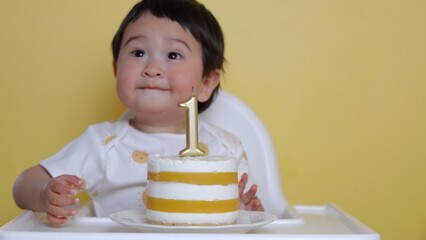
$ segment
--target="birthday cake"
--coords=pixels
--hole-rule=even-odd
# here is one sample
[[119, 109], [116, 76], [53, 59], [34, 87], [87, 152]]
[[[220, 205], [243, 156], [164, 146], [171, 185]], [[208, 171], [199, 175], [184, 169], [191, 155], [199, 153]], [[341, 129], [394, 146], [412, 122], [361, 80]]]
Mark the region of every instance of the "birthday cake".
[[235, 223], [238, 215], [238, 185], [237, 162], [235, 158], [224, 156], [210, 156], [184, 157], [164, 155], [153, 155], [148, 161], [148, 176], [146, 217], [150, 223], [164, 225], [194, 226], [225, 225]]

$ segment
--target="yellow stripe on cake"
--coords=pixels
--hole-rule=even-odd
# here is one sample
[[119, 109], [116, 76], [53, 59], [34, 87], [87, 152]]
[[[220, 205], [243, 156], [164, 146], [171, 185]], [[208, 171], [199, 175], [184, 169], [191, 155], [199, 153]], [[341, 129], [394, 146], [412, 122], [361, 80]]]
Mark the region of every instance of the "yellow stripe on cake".
[[175, 182], [191, 184], [200, 185], [221, 185], [225, 186], [231, 184], [238, 184], [238, 174], [235, 172], [197, 172], [199, 173], [191, 172], [148, 172], [148, 181], [165, 182]]
[[165, 212], [193, 213], [221, 213], [230, 212], [238, 210], [239, 199], [222, 200], [208, 201], [184, 200], [177, 200], [158, 198], [148, 197], [148, 204], [147, 208], [151, 210]]

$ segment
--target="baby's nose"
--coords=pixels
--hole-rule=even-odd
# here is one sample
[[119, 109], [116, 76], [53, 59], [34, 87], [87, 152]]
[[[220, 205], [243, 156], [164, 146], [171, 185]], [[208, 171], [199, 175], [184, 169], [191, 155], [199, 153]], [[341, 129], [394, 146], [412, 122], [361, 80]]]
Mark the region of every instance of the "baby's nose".
[[159, 61], [153, 60], [151, 61], [149, 61], [143, 70], [143, 75], [147, 77], [159, 77], [163, 76], [163, 72], [160, 64]]

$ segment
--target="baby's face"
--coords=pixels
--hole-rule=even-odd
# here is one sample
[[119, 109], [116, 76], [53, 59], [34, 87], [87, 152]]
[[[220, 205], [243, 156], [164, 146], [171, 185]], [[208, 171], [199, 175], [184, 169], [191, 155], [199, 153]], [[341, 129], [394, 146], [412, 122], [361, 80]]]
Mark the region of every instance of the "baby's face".
[[158, 18], [149, 13], [145, 13], [135, 22], [130, 24], [125, 31], [115, 69], [117, 84], [117, 92], [120, 99], [136, 116], [147, 115], [154, 116], [159, 113], [164, 117], [181, 117], [185, 115], [185, 111], [178, 109], [177, 105], [185, 100], [193, 94], [199, 97], [199, 101], [205, 101], [210, 96], [205, 96], [203, 89], [204, 82], [202, 77], [203, 69], [201, 44], [196, 40], [190, 32], [177, 23], [165, 18]]

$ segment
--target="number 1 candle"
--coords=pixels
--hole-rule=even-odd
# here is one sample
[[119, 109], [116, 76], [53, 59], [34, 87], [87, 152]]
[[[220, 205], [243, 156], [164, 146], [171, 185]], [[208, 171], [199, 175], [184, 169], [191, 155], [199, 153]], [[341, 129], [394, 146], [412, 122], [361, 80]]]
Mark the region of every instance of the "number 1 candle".
[[187, 111], [186, 132], [186, 148], [185, 148], [179, 152], [180, 157], [185, 157], [189, 156], [193, 157], [198, 156], [203, 156], [205, 155], [204, 151], [199, 148], [198, 143], [198, 102], [195, 96], [191, 96], [189, 99], [184, 102], [179, 104], [179, 107]]

